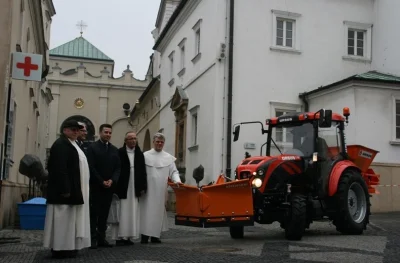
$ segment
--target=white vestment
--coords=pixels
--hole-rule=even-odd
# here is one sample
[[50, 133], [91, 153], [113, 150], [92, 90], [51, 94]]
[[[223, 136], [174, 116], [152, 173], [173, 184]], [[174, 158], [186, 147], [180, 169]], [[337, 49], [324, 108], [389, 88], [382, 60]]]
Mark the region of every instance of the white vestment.
[[165, 206], [168, 177], [169, 176], [174, 183], [181, 182], [178, 171], [174, 162], [175, 162], [176, 158], [164, 151], [158, 152], [152, 149], [144, 153], [146, 166], [147, 178], [147, 192], [144, 196], [140, 198], [140, 217], [141, 225], [140, 223], [141, 234], [153, 237], [159, 238], [162, 231], [168, 231], [168, 226], [167, 215]]
[[51, 248], [55, 251], [64, 250], [79, 250], [83, 248], [91, 246], [90, 226], [89, 203], [89, 166], [85, 155], [76, 142], [70, 140], [73, 146], [77, 149], [79, 156], [80, 175], [81, 181], [81, 187], [84, 203], [83, 205], [63, 205], [47, 204], [44, 234], [44, 247]]
[[134, 153], [134, 149], [126, 148], [130, 163], [130, 174], [126, 199], [120, 199], [120, 216], [119, 225], [114, 225], [111, 227], [112, 237], [115, 240], [121, 238], [127, 239], [130, 238], [134, 239], [139, 238], [140, 234], [139, 232], [140, 216], [139, 204], [138, 199], [135, 195], [134, 178], [134, 160], [135, 156]]

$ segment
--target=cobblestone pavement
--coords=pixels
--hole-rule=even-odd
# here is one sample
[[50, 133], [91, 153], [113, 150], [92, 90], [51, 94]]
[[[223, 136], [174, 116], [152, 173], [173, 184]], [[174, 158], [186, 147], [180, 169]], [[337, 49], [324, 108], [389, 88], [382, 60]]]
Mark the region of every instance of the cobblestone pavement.
[[245, 239], [241, 240], [231, 240], [227, 228], [201, 229], [174, 225], [173, 215], [169, 214], [170, 231], [164, 232], [162, 238], [163, 244], [151, 244], [143, 245], [138, 243], [130, 247], [123, 247], [103, 248], [95, 250], [86, 249], [81, 251], [78, 258], [66, 260], [51, 260], [49, 250], [42, 248], [42, 231], [0, 230], [0, 262], [99, 262], [143, 263], [158, 262], [259, 262], [365, 262], [371, 263], [380, 262], [397, 262], [400, 255], [400, 231], [398, 227], [400, 223], [400, 213], [373, 215], [371, 219], [372, 223], [363, 236], [341, 236], [329, 222], [314, 223], [302, 241], [290, 242], [284, 239], [283, 231], [278, 224], [268, 225], [258, 225], [246, 228]]

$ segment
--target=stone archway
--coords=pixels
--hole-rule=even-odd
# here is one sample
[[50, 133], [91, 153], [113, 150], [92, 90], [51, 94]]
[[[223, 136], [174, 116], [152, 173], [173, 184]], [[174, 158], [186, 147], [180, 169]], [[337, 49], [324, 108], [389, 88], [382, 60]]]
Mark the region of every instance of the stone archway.
[[151, 142], [150, 133], [149, 129], [147, 129], [145, 135], [143, 147], [143, 152], [146, 151], [150, 150], [151, 148]]
[[62, 128], [65, 121], [72, 120], [72, 119], [78, 121], [78, 122], [82, 122], [86, 124], [87, 132], [87, 136], [85, 142], [88, 143], [94, 142], [95, 138], [95, 128], [92, 122], [87, 118], [83, 116], [79, 115], [76, 115], [69, 117], [66, 119], [65, 119], [60, 128], [60, 132], [62, 135]]

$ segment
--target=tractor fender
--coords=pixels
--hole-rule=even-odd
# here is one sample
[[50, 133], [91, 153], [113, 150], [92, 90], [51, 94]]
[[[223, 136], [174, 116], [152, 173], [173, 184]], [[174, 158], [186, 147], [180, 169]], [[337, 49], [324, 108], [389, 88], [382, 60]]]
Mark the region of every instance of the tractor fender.
[[328, 194], [330, 197], [334, 195], [337, 191], [338, 184], [341, 176], [345, 170], [349, 169], [353, 169], [359, 171], [357, 172], [361, 172], [361, 170], [352, 162], [348, 160], [344, 160], [336, 163], [333, 168], [330, 174], [329, 181], [328, 190]]

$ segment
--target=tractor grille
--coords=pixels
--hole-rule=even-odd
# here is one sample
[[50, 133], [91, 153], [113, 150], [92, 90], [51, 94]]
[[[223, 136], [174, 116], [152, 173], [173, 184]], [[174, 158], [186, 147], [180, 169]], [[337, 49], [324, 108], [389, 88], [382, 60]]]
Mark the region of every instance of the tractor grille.
[[251, 177], [251, 173], [248, 171], [244, 171], [240, 173], [240, 179], [246, 179]]

